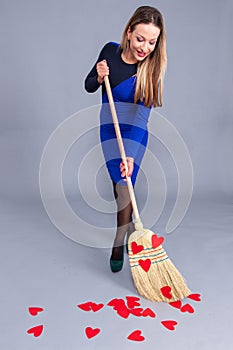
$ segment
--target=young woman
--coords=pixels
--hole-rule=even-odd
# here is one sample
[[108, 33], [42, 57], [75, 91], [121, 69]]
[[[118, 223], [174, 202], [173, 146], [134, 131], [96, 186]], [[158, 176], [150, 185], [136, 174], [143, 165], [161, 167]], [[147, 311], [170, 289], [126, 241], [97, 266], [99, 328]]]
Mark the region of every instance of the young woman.
[[[111, 271], [116, 272], [122, 270], [124, 255], [124, 242], [126, 233], [131, 234], [134, 230], [132, 219], [132, 206], [130, 201], [125, 175], [130, 176], [134, 187], [140, 165], [147, 145], [148, 137], [147, 125], [151, 107], [162, 106], [162, 100], [163, 80], [167, 62], [166, 49], [166, 37], [164, 21], [162, 15], [156, 8], [149, 6], [142, 6], [137, 9], [129, 20], [124, 30], [120, 44], [109, 42], [102, 48], [97, 61], [85, 79], [85, 89], [92, 94], [102, 85], [102, 106], [100, 114], [100, 136], [102, 148], [109, 174], [113, 184], [113, 190], [117, 205], [117, 230], [110, 260]], [[103, 78], [108, 74], [127, 158], [128, 174], [121, 159], [117, 144], [115, 132]]]

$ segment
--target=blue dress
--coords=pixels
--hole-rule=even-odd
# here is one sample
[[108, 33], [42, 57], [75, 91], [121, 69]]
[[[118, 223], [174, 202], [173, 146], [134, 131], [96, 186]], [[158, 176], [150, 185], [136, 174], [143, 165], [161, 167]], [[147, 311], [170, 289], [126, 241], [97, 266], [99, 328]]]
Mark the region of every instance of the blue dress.
[[[109, 78], [120, 128], [125, 150], [126, 156], [134, 158], [134, 169], [131, 179], [134, 187], [136, 180], [140, 165], [144, 155], [148, 140], [148, 133], [147, 126], [151, 108], [145, 107], [142, 101], [138, 101], [135, 105], [134, 100], [136, 81], [137, 64], [128, 64], [123, 61], [121, 57], [121, 50], [119, 44], [111, 42], [103, 46], [97, 61], [85, 80], [85, 87], [88, 92], [94, 92], [98, 89], [100, 85], [97, 80], [96, 63], [105, 59], [109, 67]], [[117, 141], [111, 113], [105, 86], [105, 84], [102, 84], [102, 105], [100, 113], [100, 136], [101, 144], [107, 168], [112, 181], [121, 185], [127, 185], [121, 176], [120, 167], [121, 158]]]

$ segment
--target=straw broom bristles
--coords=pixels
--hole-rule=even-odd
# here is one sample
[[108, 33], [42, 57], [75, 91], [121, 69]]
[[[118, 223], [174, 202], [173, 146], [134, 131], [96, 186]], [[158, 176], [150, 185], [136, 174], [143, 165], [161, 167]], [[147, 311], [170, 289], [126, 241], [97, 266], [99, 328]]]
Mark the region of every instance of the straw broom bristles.
[[[145, 229], [137, 230], [130, 235], [128, 243], [129, 255], [129, 260], [132, 274], [135, 286], [139, 294], [152, 301], [163, 302], [173, 302], [185, 298], [191, 293], [182, 276], [168, 257], [161, 244], [154, 249], [152, 245], [152, 237], [156, 235], [152, 231]], [[161, 288], [167, 287], [167, 286], [171, 288], [171, 293], [166, 296], [161, 292]], [[139, 252], [133, 253], [132, 246], [133, 241], [137, 248], [138, 246], [144, 249]]]

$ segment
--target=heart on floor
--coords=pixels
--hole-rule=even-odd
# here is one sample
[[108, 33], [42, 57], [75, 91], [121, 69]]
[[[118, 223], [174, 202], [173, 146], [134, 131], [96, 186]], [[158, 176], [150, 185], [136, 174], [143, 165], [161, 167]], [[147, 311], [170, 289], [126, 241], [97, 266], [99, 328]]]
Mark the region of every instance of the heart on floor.
[[124, 300], [119, 298], [115, 298], [111, 300], [110, 300], [107, 305], [109, 306], [116, 307], [121, 304], [123, 304], [121, 303], [125, 301]]
[[130, 312], [132, 315], [140, 317], [141, 315], [142, 317], [143, 308], [133, 308], [135, 309], [131, 309]]
[[191, 294], [187, 297], [195, 301], [201, 302], [199, 301], [201, 301], [201, 297], [200, 294], [196, 293], [197, 294]]
[[189, 304], [186, 304], [182, 306], [180, 310], [182, 312], [194, 313], [194, 311], [193, 307]]
[[131, 296], [126, 296], [127, 304], [128, 308], [131, 308], [129, 309], [140, 306], [140, 299], [139, 297]]
[[124, 300], [123, 299], [119, 299], [115, 298], [116, 299], [112, 299], [107, 305], [109, 306], [113, 306], [113, 309], [116, 310], [118, 315], [126, 319], [128, 318], [130, 314], [130, 310], [127, 307]]
[[43, 312], [45, 310], [43, 308], [39, 307], [29, 307], [28, 309], [29, 313], [33, 316], [37, 316], [39, 312]]
[[85, 302], [87, 303], [79, 304], [78, 307], [84, 311], [91, 311], [96, 312], [103, 308], [104, 306], [104, 304], [98, 304], [91, 302]]
[[177, 325], [177, 322], [173, 320], [168, 320], [164, 321], [161, 321], [161, 324], [166, 328], [169, 330], [171, 330], [171, 331], [175, 330], [175, 326]]
[[142, 334], [141, 330], [136, 330], [134, 331], [126, 338], [133, 341], [144, 341], [145, 339], [145, 337], [140, 334]]
[[104, 304], [98, 304], [92, 303], [91, 308], [91, 309], [93, 312], [97, 312], [98, 311], [104, 307]]
[[88, 339], [90, 339], [94, 337], [100, 333], [100, 329], [99, 328], [95, 328], [95, 329], [91, 327], [87, 327], [85, 330], [85, 333]]
[[34, 337], [38, 337], [42, 334], [43, 330], [43, 325], [38, 325], [40, 326], [36, 326], [31, 328], [26, 332], [29, 334], [33, 334]]
[[173, 302], [169, 302], [169, 306], [170, 305], [175, 308], [180, 309], [182, 305], [182, 304], [181, 300], [180, 300]]
[[150, 308], [146, 308], [142, 313], [141, 316], [144, 317], [148, 317], [148, 316], [152, 318], [155, 318], [156, 316], [156, 315]]

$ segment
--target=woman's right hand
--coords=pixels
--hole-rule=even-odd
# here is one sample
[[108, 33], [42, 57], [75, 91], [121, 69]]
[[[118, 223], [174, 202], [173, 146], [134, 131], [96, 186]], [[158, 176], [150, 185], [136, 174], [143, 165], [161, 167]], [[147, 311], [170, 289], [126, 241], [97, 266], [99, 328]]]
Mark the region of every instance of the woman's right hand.
[[105, 60], [101, 60], [103, 61], [98, 62], [96, 66], [98, 76], [97, 78], [97, 82], [98, 80], [99, 84], [102, 84], [104, 80], [105, 75], [106, 76], [109, 75], [109, 68], [107, 64], [107, 61]]
[[[134, 169], [134, 158], [130, 157], [126, 157], [127, 163], [128, 172], [127, 175], [129, 177], [131, 177]], [[126, 177], [126, 169], [125, 165], [123, 161], [121, 161], [120, 166], [121, 175], [122, 177]], [[123, 180], [126, 181], [126, 179]]]

